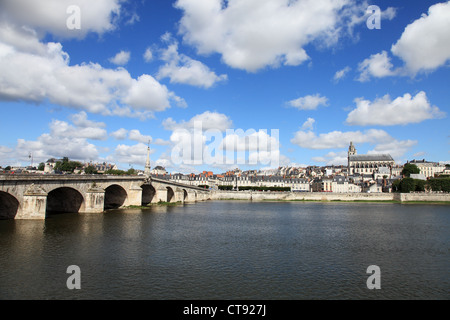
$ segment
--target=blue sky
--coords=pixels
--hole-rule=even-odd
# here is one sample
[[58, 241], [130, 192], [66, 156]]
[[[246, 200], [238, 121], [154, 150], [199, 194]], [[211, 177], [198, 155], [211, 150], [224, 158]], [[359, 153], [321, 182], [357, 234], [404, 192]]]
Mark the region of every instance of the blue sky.
[[[367, 1], [199, 0], [164, 1], [160, 0], [118, 1], [56, 0], [4, 0], [0, 7], [0, 165], [29, 165], [31, 153], [34, 163], [67, 156], [74, 160], [115, 163], [122, 169], [143, 168], [150, 140], [152, 166], [161, 165], [171, 172], [195, 172], [210, 170], [218, 173], [237, 167], [244, 169], [291, 165], [295, 166], [345, 164], [349, 142], [353, 141], [359, 153], [390, 153], [399, 164], [414, 159], [449, 162], [449, 121], [450, 3], [433, 1]], [[228, 155], [228, 164], [216, 157], [206, 161], [204, 152], [217, 156]], [[244, 144], [239, 132], [257, 139]], [[380, 28], [369, 28], [367, 21], [380, 23]], [[370, 5], [376, 5], [382, 12], [368, 11]], [[195, 134], [199, 123], [203, 128]]]

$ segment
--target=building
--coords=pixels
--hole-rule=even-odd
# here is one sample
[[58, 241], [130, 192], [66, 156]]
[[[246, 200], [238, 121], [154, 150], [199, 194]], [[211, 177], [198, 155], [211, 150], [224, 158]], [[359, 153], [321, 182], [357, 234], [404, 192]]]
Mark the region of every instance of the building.
[[383, 167], [387, 167], [392, 168], [395, 162], [392, 157], [388, 154], [374, 154], [358, 155], [355, 147], [351, 141], [348, 152], [348, 174], [353, 175], [354, 173], [367, 174], [372, 174], [378, 171], [378, 168]]
[[421, 160], [413, 160], [408, 162], [408, 163], [416, 165], [420, 170], [420, 174], [421, 174], [427, 178], [432, 177], [433, 177], [437, 174], [443, 173], [446, 168], [444, 164], [436, 163], [438, 162], [433, 162], [425, 161], [425, 159]]

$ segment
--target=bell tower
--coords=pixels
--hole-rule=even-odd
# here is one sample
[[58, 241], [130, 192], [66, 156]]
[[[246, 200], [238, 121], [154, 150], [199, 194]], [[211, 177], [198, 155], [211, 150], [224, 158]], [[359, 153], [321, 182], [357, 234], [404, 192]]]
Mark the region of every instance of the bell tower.
[[348, 156], [355, 155], [357, 154], [357, 151], [355, 147], [351, 141], [350, 144], [348, 151]]

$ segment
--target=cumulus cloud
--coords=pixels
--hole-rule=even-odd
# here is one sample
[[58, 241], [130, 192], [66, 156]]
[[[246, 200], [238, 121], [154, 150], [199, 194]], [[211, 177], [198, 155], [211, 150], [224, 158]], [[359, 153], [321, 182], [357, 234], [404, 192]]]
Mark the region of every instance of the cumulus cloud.
[[391, 62], [391, 60], [386, 51], [382, 51], [381, 53], [374, 54], [369, 57], [362, 62], [358, 64], [358, 70], [360, 74], [358, 81], [363, 82], [367, 81], [371, 79], [371, 77], [380, 78], [388, 76], [393, 76], [399, 74], [399, 70], [393, 70], [393, 65]]
[[[367, 153], [388, 153], [392, 155], [394, 159], [398, 159], [412, 147], [417, 144], [417, 140], [397, 140], [385, 131], [378, 129], [369, 129], [364, 131], [357, 130], [344, 132], [340, 131], [333, 131], [326, 133], [317, 134], [311, 130], [306, 131], [302, 130], [297, 131], [294, 136], [290, 141], [294, 144], [306, 149], [336, 149], [347, 148], [350, 142], [357, 144], [370, 144], [376, 146]], [[328, 164], [343, 164], [343, 152], [335, 153], [331, 152], [322, 157], [314, 157], [313, 160], [319, 162], [325, 162]]]
[[145, 52], [144, 53], [143, 57], [146, 62], [150, 62], [153, 58], [153, 53], [151, 49], [152, 48], [147, 48]]
[[129, 73], [124, 68], [112, 69], [104, 68], [98, 64], [94, 63], [75, 65], [69, 65], [69, 55], [63, 51], [61, 43], [41, 43], [31, 31], [13, 29], [0, 24], [0, 100], [24, 101], [38, 103], [48, 102], [67, 107], [107, 115], [150, 117], [156, 112], [168, 109], [173, 101], [177, 106], [185, 104], [184, 100], [178, 97], [150, 75], [143, 74], [137, 79], [133, 79]]
[[201, 114], [196, 115], [187, 121], [182, 121], [178, 123], [171, 118], [168, 118], [163, 121], [163, 127], [167, 130], [173, 131], [177, 129], [189, 129], [200, 128], [201, 130], [216, 129], [222, 131], [231, 128], [232, 124], [232, 120], [224, 114], [210, 111], [206, 111]]
[[349, 113], [346, 120], [347, 124], [354, 125], [404, 125], [410, 123], [418, 123], [428, 119], [445, 117], [445, 113], [440, 110], [437, 106], [432, 106], [428, 100], [425, 92], [421, 91], [413, 97], [408, 92], [402, 96], [392, 100], [389, 95], [374, 100], [373, 102], [360, 98], [355, 99], [356, 104], [356, 108]]
[[98, 148], [88, 140], [103, 140], [107, 139], [107, 132], [103, 128], [104, 124], [89, 120], [86, 118], [84, 113], [80, 113], [69, 117], [73, 120], [73, 125], [68, 122], [55, 119], [49, 124], [50, 132], [42, 134], [35, 140], [18, 139], [16, 147], [9, 152], [11, 159], [15, 159], [19, 161], [28, 162], [28, 155], [32, 152], [35, 162], [43, 162], [50, 158], [57, 158], [68, 157], [71, 159], [83, 161], [97, 160], [99, 156]]
[[129, 139], [135, 141], [146, 144], [150, 143], [152, 141], [152, 137], [148, 135], [145, 135], [141, 134], [139, 130], [135, 129], [134, 129], [129, 132]]
[[289, 105], [296, 108], [300, 110], [314, 110], [318, 108], [320, 106], [327, 106], [328, 104], [328, 98], [318, 95], [320, 94], [317, 94], [313, 95], [309, 95], [292, 100], [288, 102], [288, 106]]
[[179, 30], [183, 37], [185, 42], [194, 46], [200, 54], [219, 53], [226, 64], [232, 67], [254, 72], [268, 66], [275, 67], [280, 65], [297, 66], [310, 59], [304, 48], [309, 44], [316, 44], [320, 46], [331, 46], [337, 43], [342, 36], [355, 25], [363, 22], [354, 19], [355, 16], [364, 15], [366, 7], [351, 0], [336, 1], [332, 0], [277, 1], [273, 0], [262, 1], [254, 0], [225, 1], [217, 0], [206, 1], [196, 0], [178, 0], [174, 6], [181, 10], [183, 15], [180, 21]]
[[227, 74], [218, 75], [201, 62], [193, 59], [183, 54], [178, 53], [178, 43], [173, 41], [163, 52], [162, 59], [167, 63], [160, 67], [157, 74], [157, 79], [169, 78], [171, 83], [180, 83], [205, 88], [209, 88], [215, 84], [215, 83], [227, 80]]
[[314, 122], [315, 124], [315, 119], [311, 118], [308, 118], [303, 124], [301, 128], [303, 130], [312, 130], [313, 128]]
[[131, 55], [129, 51], [119, 51], [115, 56], [110, 58], [109, 61], [114, 64], [117, 65], [126, 65], [128, 62], [130, 58], [130, 54]]
[[[49, 3], [54, 3], [52, 9], [58, 9], [64, 1], [36, 1], [23, 6], [23, 15], [28, 17], [30, 8], [34, 8], [38, 11], [32, 13], [37, 17], [31, 19], [28, 23], [23, 22], [21, 14], [18, 10], [18, 5], [26, 1], [2, 1], [0, 6], [0, 100], [33, 102], [37, 104], [47, 102], [67, 107], [105, 115], [114, 115], [145, 118], [152, 117], [154, 112], [165, 110], [170, 107], [173, 103], [179, 106], [186, 106], [185, 101], [169, 90], [150, 75], [142, 75], [137, 79], [132, 78], [128, 71], [122, 68], [112, 69], [105, 68], [97, 63], [89, 62], [70, 66], [70, 57], [59, 42], [44, 42], [39, 31], [39, 21], [45, 20], [47, 12], [54, 12], [48, 8]], [[94, 7], [90, 1], [88, 11], [95, 12], [113, 1], [106, 0], [97, 2]], [[125, 63], [125, 59], [116, 62]], [[149, 94], [144, 99], [145, 91]]]
[[[134, 145], [130, 145], [120, 144], [116, 147], [114, 151], [114, 155], [107, 158], [111, 161], [131, 165], [129, 166], [135, 165], [144, 166], [147, 158], [147, 150], [148, 146], [143, 143], [138, 143]], [[149, 154], [154, 154], [157, 150], [151, 149]]]
[[124, 129], [125, 128], [121, 128], [115, 131], [110, 134], [111, 136], [118, 140], [122, 140], [126, 139], [126, 138], [128, 134], [128, 130]]
[[392, 53], [400, 58], [405, 62], [405, 66], [409, 73], [414, 74], [421, 71], [431, 71], [446, 64], [450, 59], [450, 33], [447, 31], [450, 30], [450, 2], [444, 2], [435, 4], [429, 7], [428, 14], [424, 14], [406, 27], [400, 38], [391, 48]]
[[390, 139], [389, 134], [383, 130], [374, 129], [370, 129], [364, 132], [358, 131], [350, 131], [346, 132], [338, 131], [334, 131], [317, 135], [312, 130], [306, 131], [301, 130], [296, 132], [294, 138], [291, 139], [291, 143], [295, 144], [301, 147], [311, 149], [322, 149], [343, 148], [349, 145], [349, 141], [353, 141], [355, 143], [375, 143], [379, 141], [386, 141]]
[[312, 160], [316, 162], [321, 162], [326, 164], [327, 165], [347, 165], [348, 161], [347, 156], [347, 151], [342, 151], [338, 152], [330, 152], [326, 154], [323, 156], [313, 157]]
[[393, 69], [391, 58], [384, 49], [381, 53], [373, 54], [358, 65], [358, 69], [360, 73], [358, 80], [362, 82], [370, 80], [372, 77], [379, 78], [390, 76], [414, 76], [421, 72], [431, 72], [438, 68], [447, 64], [450, 59], [450, 34], [446, 31], [450, 29], [450, 2], [436, 3], [428, 8], [428, 14], [422, 14], [422, 16], [414, 21], [405, 28], [399, 40], [391, 46], [391, 53], [401, 59], [405, 64], [401, 67]]
[[342, 69], [337, 71], [332, 79], [336, 82], [340, 81], [340, 80], [346, 76], [346, 74], [352, 69], [348, 66], [346, 66], [346, 67]]

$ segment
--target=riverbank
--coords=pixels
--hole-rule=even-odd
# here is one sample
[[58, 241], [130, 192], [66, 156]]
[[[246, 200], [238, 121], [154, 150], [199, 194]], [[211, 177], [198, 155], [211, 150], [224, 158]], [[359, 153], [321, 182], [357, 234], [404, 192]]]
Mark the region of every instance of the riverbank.
[[211, 200], [236, 200], [259, 201], [308, 201], [353, 202], [376, 202], [399, 203], [431, 203], [450, 204], [450, 194], [446, 193], [360, 193], [336, 193], [314, 192], [266, 192], [244, 191], [213, 191], [211, 194]]

